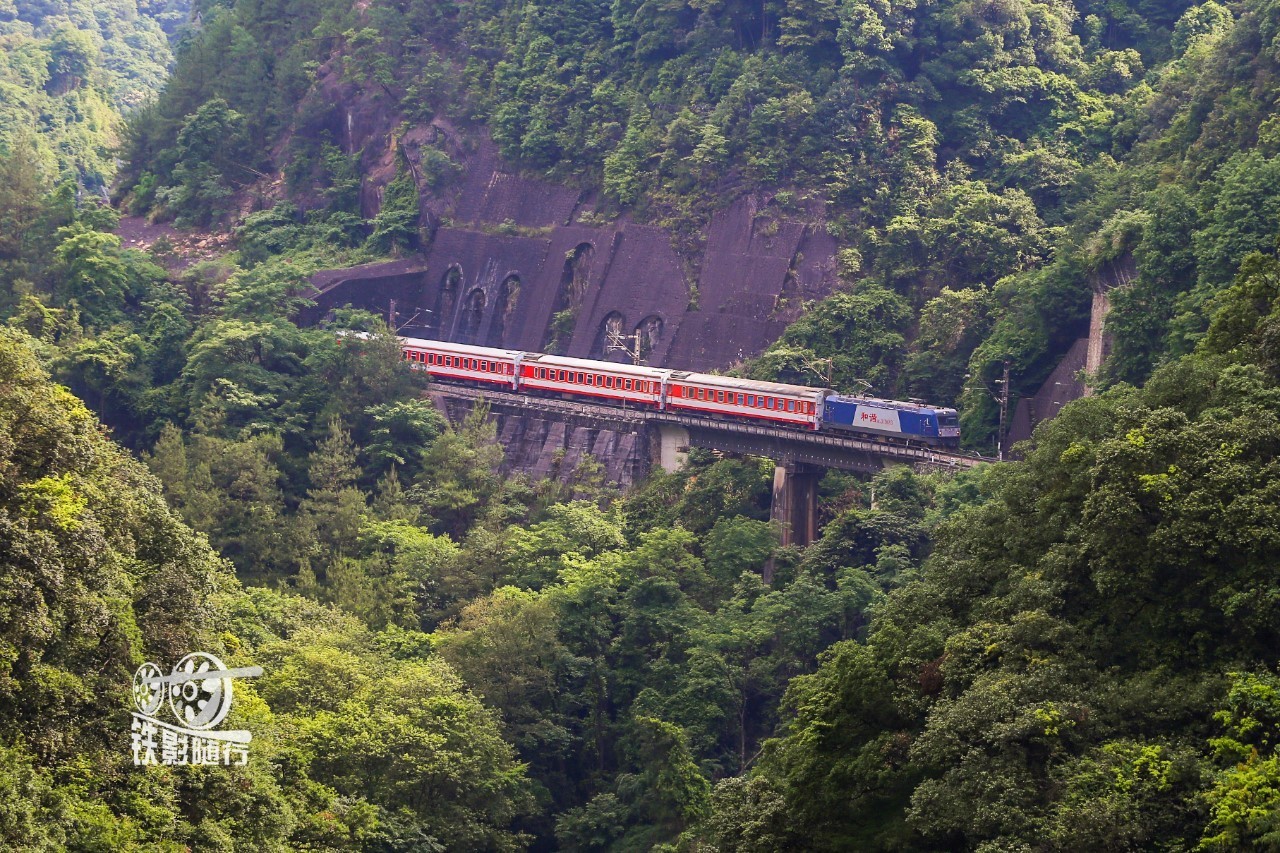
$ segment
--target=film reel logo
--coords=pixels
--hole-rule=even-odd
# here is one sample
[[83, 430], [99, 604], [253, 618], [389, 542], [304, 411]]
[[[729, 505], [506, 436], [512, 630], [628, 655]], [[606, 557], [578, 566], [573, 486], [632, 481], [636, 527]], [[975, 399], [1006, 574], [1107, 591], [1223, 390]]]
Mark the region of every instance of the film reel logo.
[[[135, 764], [247, 764], [250, 735], [248, 731], [211, 731], [229, 714], [233, 696], [233, 679], [257, 677], [263, 673], [260, 667], [227, 668], [216, 656], [203, 652], [194, 652], [183, 657], [166, 676], [155, 663], [148, 662], [139, 667], [133, 679], [132, 696], [136, 710], [133, 714], [132, 743]], [[157, 717], [166, 702], [179, 725], [175, 726]]]

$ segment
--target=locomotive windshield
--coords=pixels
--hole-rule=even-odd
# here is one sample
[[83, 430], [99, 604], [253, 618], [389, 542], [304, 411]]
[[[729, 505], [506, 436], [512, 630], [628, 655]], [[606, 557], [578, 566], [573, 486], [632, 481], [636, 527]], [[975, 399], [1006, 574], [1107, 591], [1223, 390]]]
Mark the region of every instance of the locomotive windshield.
[[943, 414], [939, 416], [939, 426], [958, 426], [958, 416], [954, 414]]

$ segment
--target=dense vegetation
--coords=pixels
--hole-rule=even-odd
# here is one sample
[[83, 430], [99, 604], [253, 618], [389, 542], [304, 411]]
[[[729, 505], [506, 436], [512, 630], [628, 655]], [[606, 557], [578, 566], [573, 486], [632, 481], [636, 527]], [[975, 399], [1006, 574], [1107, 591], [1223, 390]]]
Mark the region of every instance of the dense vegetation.
[[36, 169], [48, 179], [73, 178], [91, 191], [103, 193], [115, 172], [115, 160], [122, 115], [157, 95], [165, 80], [172, 55], [165, 28], [174, 33], [187, 14], [186, 0], [125, 0], [116, 3], [105, 0], [6, 0], [0, 3], [0, 148], [32, 147]]
[[1276, 319], [1278, 260], [1271, 255], [1253, 255], [1225, 295], [1196, 353], [1158, 370], [1143, 391], [1125, 388], [1076, 404], [1042, 430], [1025, 464], [1001, 467], [983, 486], [988, 499], [948, 521], [919, 580], [890, 596], [878, 612], [866, 643], [833, 646], [817, 674], [793, 681], [786, 703], [796, 714], [754, 781], [830, 850], [860, 844], [1001, 849], [1239, 849], [1268, 845], [1274, 827], [1275, 643], [1280, 624], [1274, 607], [1277, 468], [1276, 363], [1265, 353], [1267, 329]]
[[[134, 123], [123, 187], [135, 209], [202, 223], [229, 212], [227, 199], [276, 167], [285, 171], [314, 217], [322, 217], [335, 172], [324, 99], [308, 99], [315, 67], [418, 123], [438, 118], [475, 136], [478, 118], [515, 165], [596, 191], [605, 216], [618, 209], [671, 226], [693, 270], [707, 214], [745, 191], [764, 192], [766, 215], [816, 219], [840, 238], [843, 291], [815, 307], [785, 339], [747, 370], [758, 376], [817, 382], [805, 365], [831, 358], [834, 384], [960, 404], [973, 446], [988, 446], [997, 415], [988, 390], [1010, 360], [1015, 393], [1031, 392], [1086, 326], [1092, 288], [1099, 282], [1136, 281], [1118, 300], [1112, 324], [1119, 338], [1109, 378], [1141, 382], [1159, 361], [1187, 353], [1207, 321], [1204, 303], [1228, 284], [1243, 254], [1266, 246], [1280, 219], [1269, 199], [1272, 144], [1267, 105], [1275, 72], [1268, 44], [1275, 12], [1270, 4], [997, 3], [884, 4], [803, 0], [771, 3], [464, 3], [383, 1], [355, 11], [348, 4], [206, 3], [206, 23], [158, 104]], [[456, 142], [426, 152], [418, 189], [434, 193], [456, 173], [449, 156]], [[271, 88], [246, 84], [253, 76], [273, 79]]]
[[[1274, 5], [979, 2], [575, 3], [198, 1], [190, 29], [181, 4], [0, 3], [4, 42], [0, 142], [0, 630], [0, 838], [7, 847], [59, 849], [721, 849], [1228, 850], [1273, 845], [1280, 806], [1280, 623], [1275, 578], [1280, 496], [1280, 280]], [[395, 104], [410, 123], [441, 117], [473, 134], [483, 126], [520, 167], [599, 191], [604, 215], [623, 210], [674, 226], [696, 262], [696, 224], [739, 192], [763, 191], [772, 214], [821, 218], [839, 238], [842, 291], [811, 309], [747, 371], [801, 380], [825, 356], [838, 383], [961, 401], [970, 435], [992, 424], [987, 384], [1007, 357], [1026, 391], [1080, 331], [1095, 280], [1116, 281], [1105, 389], [1041, 428], [1024, 461], [948, 478], [892, 470], [869, 480], [831, 474], [823, 484], [823, 537], [807, 549], [779, 549], [768, 519], [770, 463], [695, 453], [686, 469], [618, 495], [590, 459], [545, 481], [501, 474], [502, 451], [483, 410], [451, 426], [431, 407], [378, 318], [350, 312], [336, 324], [371, 332], [361, 339], [296, 325], [310, 272], [417, 246], [417, 197], [454, 179], [449, 150], [424, 155], [425, 175], [400, 165], [375, 219], [361, 218], [359, 158], [316, 129], [325, 106], [307, 97], [326, 74]], [[128, 681], [142, 659], [169, 661], [195, 647], [267, 670], [237, 701], [237, 721], [256, 735], [248, 768], [141, 772], [128, 764]], [[84, 194], [110, 177], [110, 135], [129, 111], [119, 201], [136, 213], [234, 229], [235, 251], [188, 267], [165, 244], [136, 252], [111, 233], [118, 216]], [[167, 63], [165, 33], [176, 39], [177, 67], [159, 99], [139, 104]], [[290, 202], [260, 181], [280, 167]]]
[[[146, 457], [171, 504], [258, 589], [240, 594], [220, 564], [224, 599], [199, 609], [177, 644], [203, 643], [264, 664], [271, 673], [255, 686], [264, 706], [246, 721], [266, 745], [255, 770], [266, 801], [235, 804], [236, 814], [202, 813], [201, 797], [227, 794], [198, 787], [173, 803], [164, 834], [119, 803], [136, 777], [95, 772], [87, 797], [107, 804], [95, 821], [119, 827], [120, 838], [185, 838], [190, 823], [238, 844], [349, 847], [419, 837], [470, 849], [516, 844], [522, 835], [574, 845], [600, 832], [641, 845], [678, 836], [706, 812], [710, 774], [740, 772], [771, 730], [787, 679], [811, 668], [821, 648], [859, 633], [868, 601], [919, 561], [928, 541], [920, 511], [889, 512], [885, 494], [913, 486], [899, 474], [882, 485], [881, 509], [869, 510], [854, 486], [829, 551], [779, 556], [777, 586], [762, 584], [756, 571], [773, 552], [774, 532], [764, 520], [770, 472], [760, 464], [704, 459], [682, 476], [657, 479], [622, 503], [612, 497], [589, 462], [557, 483], [497, 477], [501, 451], [481, 417], [453, 430], [422, 400], [390, 337], [351, 342], [254, 311], [282, 302], [290, 284], [263, 281], [271, 262], [216, 283], [203, 313], [141, 253], [124, 251], [72, 209], [55, 257], [87, 242], [85, 283], [112, 271], [135, 301], [47, 309], [33, 292], [12, 320], [40, 338], [11, 337], [15, 361], [0, 384], [74, 400], [37, 375], [33, 347], [130, 439], [154, 447]], [[439, 732], [441, 704], [406, 704], [398, 717], [365, 719], [384, 704], [438, 695], [477, 714], [453, 673], [500, 714], [502, 740], [485, 740], [483, 715], [464, 733]], [[454, 737], [484, 753], [410, 752], [396, 780], [383, 780], [384, 761], [360, 752], [402, 726]], [[90, 469], [69, 480], [26, 445], [13, 450], [60, 502], [38, 512], [51, 523], [82, 511], [84, 490], [102, 478]], [[130, 665], [170, 650], [142, 637], [115, 658], [113, 701], [61, 711], [113, 727]], [[76, 838], [76, 819], [41, 806], [16, 780], [12, 791], [57, 842]], [[490, 793], [450, 788], [426, 802], [414, 791], [461, 772]], [[40, 751], [21, 761], [46, 764], [87, 748], [84, 736], [68, 735], [64, 755]], [[38, 790], [63, 798], [63, 779], [40, 777]], [[111, 325], [67, 325], [109, 309]], [[29, 823], [4, 827], [13, 842], [31, 838]], [[51, 281], [75, 280], [75, 267], [53, 267]], [[302, 743], [298, 754], [273, 752], [275, 740]], [[133, 520], [140, 512], [127, 505], [101, 514]], [[853, 547], [862, 563], [846, 566], [835, 556]], [[101, 761], [116, 767], [127, 754], [104, 749]], [[150, 607], [191, 610], [176, 597]], [[102, 595], [103, 580], [85, 577], [89, 590]], [[18, 589], [32, 569], [14, 566]], [[190, 581], [192, 568], [180, 563], [171, 570]], [[15, 650], [31, 644], [23, 634], [11, 635]], [[512, 748], [528, 768], [510, 766]], [[27, 495], [21, 478], [8, 491]], [[90, 612], [72, 598], [71, 613]]]
[[[3, 426], [0, 490], [3, 656], [0, 837], [8, 849], [182, 849], [278, 848], [285, 840], [314, 849], [346, 849], [364, 843], [394, 850], [432, 838], [449, 847], [514, 847], [510, 818], [528, 808], [529, 787], [498, 722], [443, 661], [390, 652], [387, 642], [347, 614], [295, 597], [241, 588], [226, 564], [166, 507], [156, 479], [107, 438], [83, 404], [41, 372], [29, 338], [8, 330], [0, 335], [0, 422]], [[213, 650], [227, 659], [265, 662], [273, 675], [241, 693], [233, 720], [254, 730], [254, 760], [244, 768], [188, 768], [181, 772], [139, 773], [129, 765], [130, 675], [143, 658], [173, 661], [193, 648]]]

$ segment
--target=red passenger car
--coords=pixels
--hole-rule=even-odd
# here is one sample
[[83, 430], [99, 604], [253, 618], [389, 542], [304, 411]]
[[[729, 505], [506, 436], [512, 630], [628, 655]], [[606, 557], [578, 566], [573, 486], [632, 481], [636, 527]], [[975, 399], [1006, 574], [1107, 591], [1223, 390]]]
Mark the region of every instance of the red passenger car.
[[424, 370], [434, 378], [490, 383], [515, 389], [519, 363], [524, 353], [514, 351], [413, 338], [400, 338], [405, 360], [414, 368]]
[[525, 353], [520, 366], [519, 386], [521, 390], [539, 391], [598, 398], [614, 402], [626, 402], [655, 407], [660, 407], [664, 380], [669, 371], [649, 367], [548, 355]]
[[758, 420], [816, 429], [820, 427], [823, 399], [829, 390], [706, 374], [672, 371], [669, 378], [666, 405], [668, 411], [684, 411], [728, 417]]

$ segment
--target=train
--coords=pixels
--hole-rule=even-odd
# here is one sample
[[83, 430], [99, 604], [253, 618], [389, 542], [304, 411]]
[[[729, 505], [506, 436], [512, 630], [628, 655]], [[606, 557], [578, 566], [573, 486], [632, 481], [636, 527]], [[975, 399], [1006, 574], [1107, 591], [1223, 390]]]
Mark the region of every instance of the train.
[[960, 430], [956, 409], [916, 403], [839, 394], [830, 389], [760, 381], [680, 370], [567, 357], [415, 338], [400, 337], [403, 356], [410, 366], [438, 379], [528, 393], [536, 393], [726, 419], [754, 421], [808, 430], [859, 433], [872, 437], [912, 441], [953, 448], [959, 444]]

